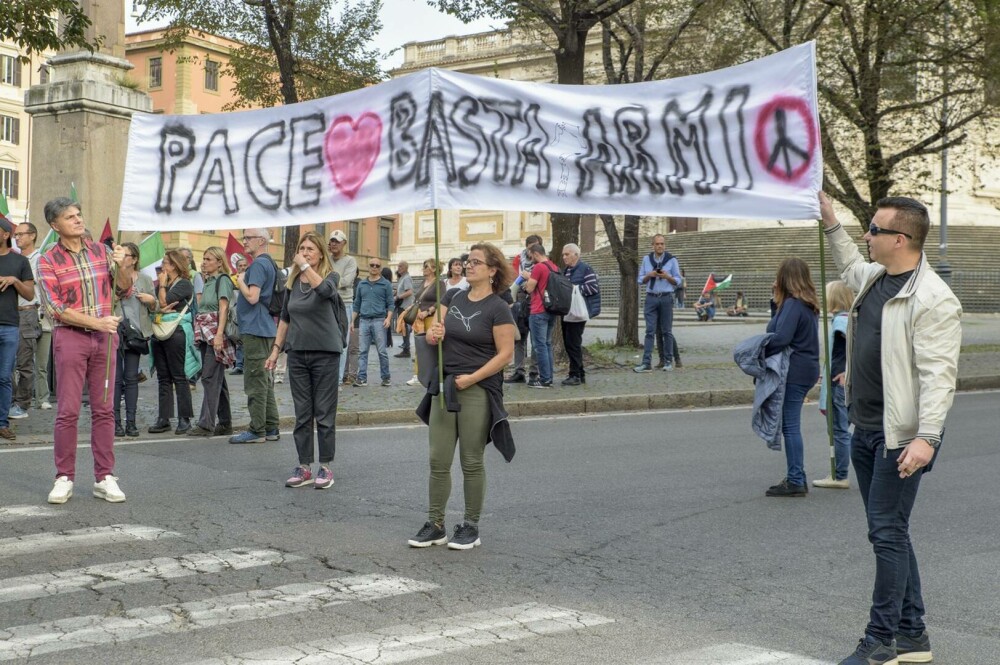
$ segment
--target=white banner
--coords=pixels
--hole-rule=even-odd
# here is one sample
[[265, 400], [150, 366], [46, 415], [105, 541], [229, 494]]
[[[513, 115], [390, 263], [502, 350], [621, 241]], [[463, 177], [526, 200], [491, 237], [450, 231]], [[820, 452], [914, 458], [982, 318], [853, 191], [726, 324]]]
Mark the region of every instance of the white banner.
[[431, 69], [362, 90], [294, 105], [228, 114], [177, 116], [136, 114], [131, 122], [120, 230], [159, 231], [299, 225], [438, 208], [705, 217], [809, 219], [819, 217], [817, 195], [823, 178], [817, 109], [814, 44], [809, 43], [744, 65], [679, 79], [613, 86], [568, 86], [522, 83]]

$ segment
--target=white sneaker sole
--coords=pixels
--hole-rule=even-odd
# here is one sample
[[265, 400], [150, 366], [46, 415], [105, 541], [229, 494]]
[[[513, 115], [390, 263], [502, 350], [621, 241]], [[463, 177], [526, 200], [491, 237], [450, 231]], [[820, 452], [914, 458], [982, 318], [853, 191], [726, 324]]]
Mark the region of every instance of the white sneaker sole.
[[468, 550], [481, 545], [481, 541], [478, 537], [475, 541], [469, 544], [461, 544], [453, 542], [448, 542], [448, 548], [456, 550]]
[[332, 488], [335, 483], [334, 481], [330, 481], [329, 484], [322, 484], [318, 482], [314, 484], [314, 489], [318, 490], [322, 490]]
[[900, 654], [897, 659], [898, 663], [902, 664], [907, 663], [929, 663], [933, 661], [933, 657], [932, 652], [913, 652], [906, 654]]
[[66, 503], [73, 495], [72, 490], [68, 494], [62, 497], [54, 497], [50, 494], [46, 501], [50, 504], [61, 505]]
[[430, 541], [424, 541], [408, 540], [408, 546], [415, 548], [425, 548], [437, 545], [443, 545], [447, 543], [451, 546], [451, 545], [448, 541], [447, 535], [439, 539]]
[[296, 483], [290, 483], [286, 482], [285, 487], [288, 488], [299, 488], [314, 484], [314, 480], [310, 479], [310, 480], [302, 482]]
[[105, 492], [100, 490], [94, 489], [93, 494], [94, 498], [100, 499], [110, 503], [121, 503], [126, 501], [126, 497], [123, 495], [116, 497], [110, 496]]

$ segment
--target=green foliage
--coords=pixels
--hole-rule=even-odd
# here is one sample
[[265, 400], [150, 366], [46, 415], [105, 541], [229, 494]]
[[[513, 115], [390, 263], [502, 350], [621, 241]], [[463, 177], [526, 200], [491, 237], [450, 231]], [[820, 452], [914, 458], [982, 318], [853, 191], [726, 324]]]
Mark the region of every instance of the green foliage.
[[[91, 25], [91, 21], [80, 8], [75, 0], [1, 0], [0, 5], [0, 41], [12, 42], [28, 53], [47, 50], [59, 50], [75, 47], [85, 48], [92, 51], [101, 44], [101, 38], [88, 39], [87, 30]], [[53, 18], [56, 12], [60, 13], [62, 26]]]

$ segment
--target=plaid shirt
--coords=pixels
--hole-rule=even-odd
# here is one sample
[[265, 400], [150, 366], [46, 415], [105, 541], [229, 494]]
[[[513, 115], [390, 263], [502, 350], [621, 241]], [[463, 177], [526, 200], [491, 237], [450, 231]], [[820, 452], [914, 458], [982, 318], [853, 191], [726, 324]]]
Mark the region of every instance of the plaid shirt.
[[[71, 252], [58, 242], [39, 257], [38, 268], [45, 308], [57, 326], [69, 325], [61, 322], [62, 313], [68, 308], [96, 318], [113, 315], [113, 278], [111, 254], [104, 244], [84, 240], [80, 252]], [[130, 296], [134, 288], [130, 287], [126, 290], [116, 289], [119, 299]]]

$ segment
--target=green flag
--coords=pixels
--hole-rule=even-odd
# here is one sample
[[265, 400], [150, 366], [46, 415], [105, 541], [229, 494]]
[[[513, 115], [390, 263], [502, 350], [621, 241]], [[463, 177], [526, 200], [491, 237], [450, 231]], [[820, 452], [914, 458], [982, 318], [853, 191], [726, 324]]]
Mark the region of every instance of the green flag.
[[165, 253], [165, 249], [161, 234], [160, 232], [154, 232], [141, 241], [139, 245], [140, 254], [139, 265], [140, 271], [148, 275], [152, 280], [156, 281], [156, 268], [160, 266]]
[[58, 242], [58, 236], [55, 231], [50, 228], [47, 234], [46, 234], [38, 248], [41, 252], [45, 252], [51, 246]]
[[75, 182], [71, 182], [70, 199], [75, 203], [79, 203], [77, 191], [75, 186]]
[[9, 209], [5, 190], [0, 189], [0, 213], [4, 216], [9, 218]]

